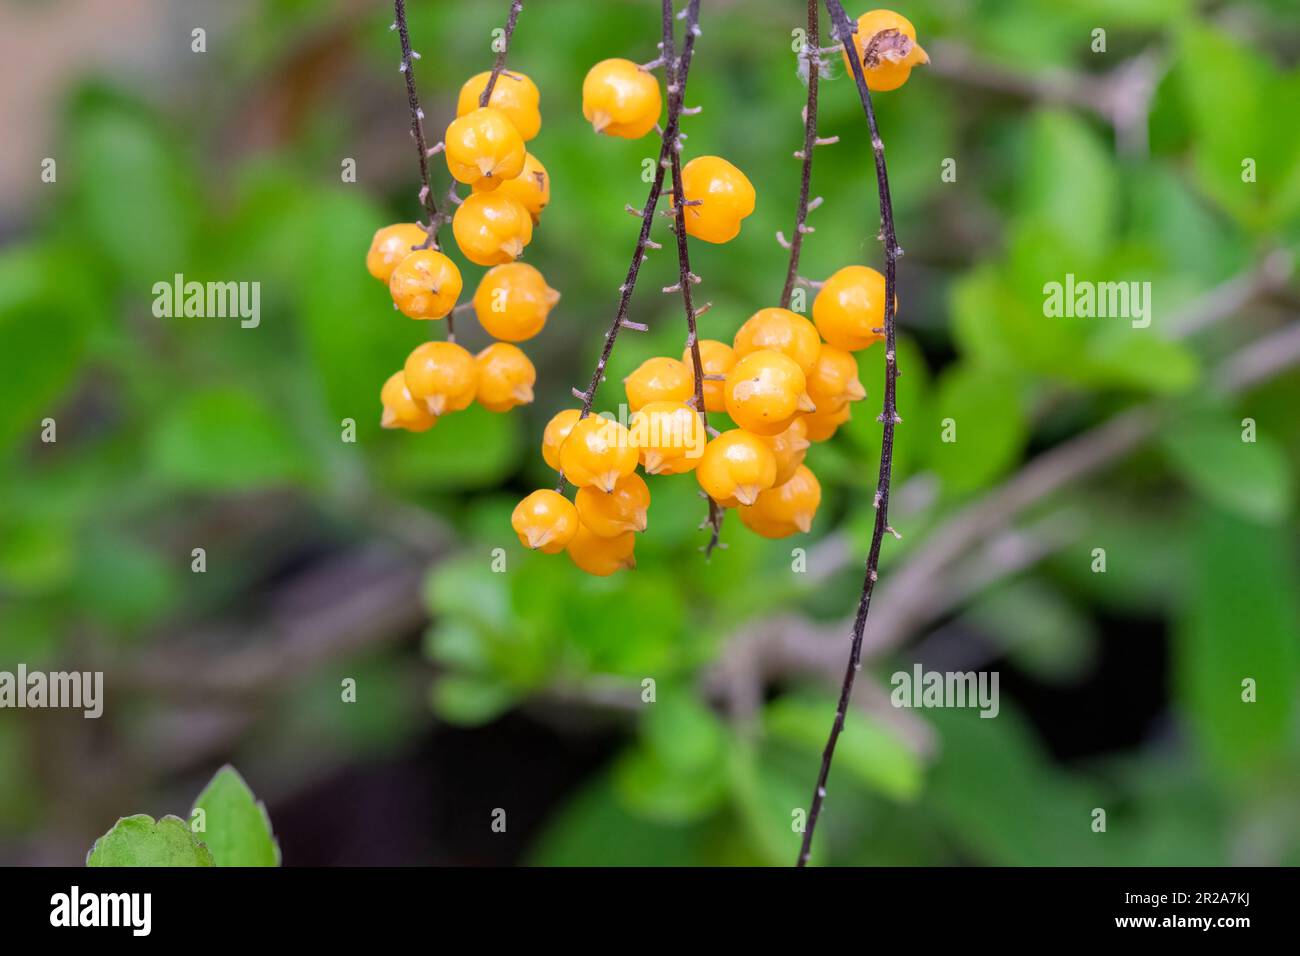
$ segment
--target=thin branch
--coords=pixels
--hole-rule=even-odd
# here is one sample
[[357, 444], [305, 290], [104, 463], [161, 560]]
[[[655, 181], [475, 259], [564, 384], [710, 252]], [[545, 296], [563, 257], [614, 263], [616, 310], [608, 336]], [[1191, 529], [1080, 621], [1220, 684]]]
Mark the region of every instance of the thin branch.
[[798, 274], [798, 267], [809, 208], [809, 198], [813, 153], [818, 142], [817, 129], [818, 87], [820, 64], [819, 43], [819, 15], [818, 0], [807, 0], [807, 36], [801, 55], [806, 61], [808, 69], [808, 91], [804, 114], [805, 126], [800, 187], [795, 229], [789, 242], [790, 258], [780, 302], [781, 307], [788, 309]]
[[479, 107], [486, 107], [489, 103], [496, 84], [505, 67], [511, 41], [522, 6], [522, 0], [512, 0], [504, 32], [502, 47], [498, 52], [488, 80], [479, 98]]
[[444, 218], [439, 212], [432, 189], [428, 161], [429, 153], [423, 129], [423, 112], [420, 106], [415, 83], [413, 64], [418, 55], [412, 51], [407, 21], [405, 0], [394, 0], [395, 24], [399, 36], [402, 53], [401, 71], [404, 75], [411, 118], [411, 134], [417, 147], [422, 186], [419, 196], [429, 221], [424, 225], [428, 234], [425, 246], [440, 250], [437, 235]]

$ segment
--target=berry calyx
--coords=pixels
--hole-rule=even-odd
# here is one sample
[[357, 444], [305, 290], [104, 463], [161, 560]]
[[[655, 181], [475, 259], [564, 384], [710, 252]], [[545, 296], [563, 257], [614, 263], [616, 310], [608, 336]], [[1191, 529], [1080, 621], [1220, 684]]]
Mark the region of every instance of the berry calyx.
[[776, 435], [764, 439], [772, 450], [777, 464], [775, 483], [779, 485], [789, 480], [797, 469], [803, 462], [807, 450], [811, 444], [807, 436], [808, 430], [806, 421], [807, 415], [795, 418], [786, 430]]
[[737, 360], [762, 349], [770, 349], [784, 354], [796, 362], [807, 376], [814, 369], [822, 344], [817, 328], [806, 318], [788, 309], [773, 307], [761, 309], [755, 313], [743, 324], [734, 337], [734, 349]]
[[629, 60], [613, 58], [601, 61], [591, 68], [584, 79], [582, 92], [584, 117], [590, 122], [597, 133], [631, 139], [640, 138], [654, 128], [660, 117], [662, 101], [658, 80], [653, 74]]
[[399, 310], [412, 319], [442, 319], [452, 310], [462, 290], [462, 277], [456, 264], [443, 253], [432, 249], [419, 249], [405, 256], [391, 272], [388, 280], [390, 293]]
[[[725, 376], [735, 364], [736, 358], [733, 348], [724, 342], [702, 338], [698, 343], [702, 369], [706, 379], [703, 384], [703, 392], [706, 410], [710, 412], [725, 412], [725, 401], [722, 380], [709, 380], [706, 376], [715, 375]], [[682, 360], [691, 375], [692, 389], [694, 388], [694, 372], [691, 351], [688, 347], [684, 352]]]
[[488, 270], [479, 283], [472, 301], [479, 323], [490, 336], [508, 342], [521, 342], [536, 336], [545, 325], [550, 309], [560, 300], [560, 293], [549, 287], [541, 273], [534, 267], [526, 263], [514, 262], [496, 266]]
[[413, 432], [425, 432], [436, 423], [436, 417], [429, 412], [423, 403], [415, 400], [406, 386], [404, 372], [398, 371], [388, 378], [381, 390], [381, 401], [383, 408], [381, 419], [381, 427], [388, 429], [398, 428]]
[[771, 448], [761, 437], [741, 429], [732, 429], [723, 433], [708, 443], [695, 471], [697, 479], [704, 491], [720, 505], [728, 507], [754, 503], [761, 492], [774, 486], [778, 464]]
[[[537, 86], [527, 75], [512, 71], [499, 74], [487, 106], [504, 114], [524, 141], [532, 140], [538, 133], [541, 125], [539, 105], [540, 95]], [[491, 74], [486, 71], [475, 75], [465, 82], [459, 93], [457, 105], [457, 117], [463, 117], [479, 108], [479, 100]]]
[[647, 528], [647, 515], [650, 503], [650, 491], [644, 479], [634, 473], [620, 479], [611, 492], [605, 492], [590, 486], [578, 489], [574, 499], [581, 524], [600, 537], [615, 537], [628, 532], [641, 532]]
[[634, 412], [652, 402], [684, 402], [694, 394], [692, 369], [683, 361], [664, 356], [657, 356], [646, 360], [624, 380], [629, 409]]
[[545, 167], [532, 153], [526, 153], [523, 170], [515, 177], [493, 186], [484, 185], [484, 180], [474, 183], [473, 190], [477, 192], [493, 190], [516, 199], [528, 210], [534, 224], [538, 224], [542, 211], [549, 202], [550, 196], [550, 179]]
[[[908, 80], [912, 67], [929, 63], [929, 57], [916, 41], [916, 31], [911, 22], [893, 10], [878, 9], [862, 14], [857, 21], [858, 29], [853, 38], [855, 48], [863, 69], [868, 88], [873, 91], [890, 91], [900, 87]], [[852, 65], [844, 53], [845, 69], [852, 75]]]
[[466, 258], [478, 265], [491, 266], [511, 262], [519, 256], [532, 237], [532, 219], [527, 210], [516, 198], [495, 191], [471, 193], [456, 210], [452, 223], [453, 233], [459, 248]]
[[840, 269], [826, 280], [814, 300], [812, 312], [814, 322], [823, 339], [830, 345], [849, 351], [858, 351], [884, 339], [884, 334], [875, 330], [884, 328], [885, 278], [879, 271], [866, 266], [852, 265]]
[[851, 417], [851, 403], [846, 403], [826, 409], [819, 409], [814, 412], [800, 416], [806, 427], [806, 437], [811, 442], [820, 442], [828, 440], [834, 435], [840, 425], [848, 421]]
[[857, 361], [851, 352], [831, 345], [823, 345], [814, 368], [807, 375], [807, 391], [819, 410], [828, 410], [846, 403], [860, 400], [866, 397], [866, 391], [858, 377]]
[[622, 569], [633, 569], [636, 565], [633, 554], [635, 546], [635, 534], [631, 531], [612, 537], [601, 537], [582, 524], [566, 549], [573, 563], [582, 570], [595, 576], [608, 576]]
[[772, 436], [785, 430], [797, 414], [816, 410], [806, 391], [806, 378], [798, 364], [783, 353], [764, 349], [739, 358], [724, 382], [724, 396], [727, 414], [742, 428], [758, 435]]
[[493, 108], [485, 107], [476, 109], [452, 121], [447, 128], [445, 136], [445, 151], [447, 166], [452, 176], [460, 182], [488, 190], [495, 189], [505, 181], [516, 177], [523, 169], [526, 152], [522, 138], [505, 114]]
[[437, 416], [464, 409], [473, 402], [477, 390], [478, 367], [473, 356], [464, 348], [454, 343], [442, 341], [424, 343], [416, 347], [407, 358], [404, 368], [405, 383], [413, 399], [424, 404], [432, 415]]
[[549, 421], [544, 430], [542, 444], [542, 455], [547, 464], [557, 471], [561, 470], [560, 449], [575, 425], [583, 417], [580, 409], [566, 409], [559, 412]]
[[627, 428], [617, 422], [598, 415], [589, 415], [575, 424], [560, 448], [560, 463], [565, 477], [578, 487], [593, 486], [607, 492], [612, 491], [620, 478], [633, 473], [638, 463], [638, 449], [633, 443]]
[[425, 230], [419, 224], [409, 223], [398, 223], [380, 228], [374, 235], [366, 257], [366, 266], [372, 276], [384, 282], [388, 282], [393, 271], [399, 263], [424, 243], [427, 237]]
[[809, 532], [821, 498], [820, 485], [813, 472], [801, 464], [789, 480], [760, 493], [753, 505], [742, 505], [738, 510], [742, 524], [766, 538], [785, 538], [798, 532]]
[[536, 381], [536, 369], [524, 352], [514, 345], [502, 342], [496, 342], [479, 352], [475, 359], [478, 369], [478, 379], [476, 393], [477, 401], [490, 412], [505, 412], [518, 405], [531, 403], [534, 397], [533, 388]]
[[524, 546], [550, 554], [556, 554], [563, 550], [572, 542], [580, 527], [578, 512], [574, 504], [558, 492], [550, 489], [542, 489], [533, 492], [520, 501], [512, 513], [511, 524]]
[[629, 426], [632, 439], [638, 449], [642, 466], [647, 474], [679, 474], [692, 470], [697, 466], [708, 440], [704, 424], [698, 412], [685, 402], [658, 401], [647, 403], [632, 415]]
[[[738, 236], [742, 220], [754, 211], [756, 194], [752, 182], [736, 167], [718, 156], [701, 156], [691, 160], [681, 169], [682, 189], [688, 203], [685, 207], [684, 218], [687, 235], [712, 243], [724, 243]], [[675, 195], [672, 199], [675, 206], [677, 199]]]

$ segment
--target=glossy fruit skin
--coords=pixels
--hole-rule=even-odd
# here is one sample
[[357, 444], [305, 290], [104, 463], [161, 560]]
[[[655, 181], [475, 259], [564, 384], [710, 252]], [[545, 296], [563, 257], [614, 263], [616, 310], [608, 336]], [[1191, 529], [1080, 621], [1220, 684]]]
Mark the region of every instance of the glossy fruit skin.
[[[876, 34], [885, 30], [896, 30], [912, 41], [908, 52], [900, 57], [895, 53], [888, 53], [874, 66], [864, 65], [864, 76], [871, 91], [891, 91], [900, 87], [907, 81], [914, 66], [929, 63], [929, 57], [916, 41], [916, 32], [912, 23], [899, 14], [889, 10], [879, 9], [862, 14], [857, 20], [858, 30], [854, 35], [854, 44], [860, 61], [867, 46]], [[848, 57], [844, 54], [845, 71], [852, 77], [852, 67]]]
[[806, 437], [811, 442], [819, 442], [829, 440], [835, 433], [840, 425], [848, 421], [851, 417], [851, 403], [843, 403], [842, 405], [825, 410], [820, 409], [815, 412], [801, 416], [806, 428]]
[[795, 361], [807, 376], [813, 370], [821, 350], [822, 342], [816, 327], [806, 318], [788, 309], [774, 307], [761, 309], [755, 313], [743, 324], [734, 337], [734, 352], [737, 359], [764, 349], [778, 351]]
[[647, 528], [647, 515], [650, 504], [650, 491], [644, 479], [634, 473], [619, 479], [612, 492], [605, 492], [590, 486], [578, 489], [574, 499], [581, 523], [593, 533], [601, 537], [615, 537], [628, 532], [641, 532]]
[[389, 278], [389, 290], [394, 302], [403, 314], [414, 319], [442, 319], [452, 310], [462, 290], [462, 277], [456, 264], [444, 253], [431, 249], [421, 249], [410, 253], [397, 264]]
[[790, 479], [803, 462], [811, 443], [807, 436], [806, 416], [799, 416], [794, 419], [786, 430], [776, 435], [764, 439], [772, 450], [777, 463], [775, 484], [782, 484]]
[[772, 487], [776, 480], [777, 463], [771, 448], [761, 437], [740, 429], [731, 429], [710, 441], [695, 471], [698, 482], [707, 494], [723, 507], [735, 507], [742, 504], [752, 504], [763, 490]]
[[[523, 141], [531, 140], [538, 134], [542, 122], [539, 108], [540, 94], [536, 84], [526, 75], [512, 70], [499, 75], [487, 105], [505, 115], [514, 127]], [[462, 117], [478, 109], [481, 95], [490, 77], [490, 72], [484, 71], [468, 79], [460, 89], [457, 105], [457, 116]]]
[[866, 391], [859, 378], [857, 361], [852, 352], [830, 345], [823, 345], [814, 368], [808, 373], [807, 384], [808, 393], [819, 410], [825, 411], [838, 407], [844, 403], [861, 400], [866, 397]]
[[647, 474], [673, 473], [678, 474], [693, 470], [697, 465], [708, 440], [704, 424], [698, 412], [685, 402], [648, 402], [632, 415], [629, 425], [630, 434], [639, 451], [641, 463]]
[[473, 401], [477, 390], [478, 367], [473, 356], [462, 347], [454, 343], [440, 341], [422, 343], [413, 350], [406, 360], [404, 374], [407, 387], [414, 400], [423, 402], [433, 415], [438, 416], [467, 408]]
[[653, 73], [640, 69], [638, 65], [627, 59], [614, 58], [601, 61], [591, 68], [584, 79], [582, 91], [583, 115], [590, 122], [597, 133], [623, 138], [636, 139], [650, 132], [659, 120], [662, 108], [662, 100], [659, 83]]
[[762, 492], [753, 504], [738, 508], [739, 519], [749, 528], [766, 538], [784, 538], [799, 532], [808, 533], [821, 499], [821, 486], [811, 470], [801, 464], [789, 480]]
[[521, 342], [533, 338], [543, 329], [550, 311], [560, 298], [560, 293], [548, 286], [540, 271], [526, 263], [514, 262], [496, 266], [488, 270], [480, 281], [472, 300], [478, 322], [488, 334], [497, 339], [509, 342]]
[[445, 138], [445, 153], [448, 170], [457, 181], [486, 190], [493, 190], [506, 181], [519, 175], [523, 168], [526, 155], [523, 139], [505, 114], [494, 108], [478, 108], [452, 121], [447, 128]]
[[436, 424], [436, 417], [430, 413], [422, 402], [417, 402], [407, 389], [403, 371], [398, 371], [388, 378], [381, 390], [381, 401], [383, 408], [381, 427], [388, 429], [398, 428], [413, 432], [425, 432]]
[[526, 208], [516, 199], [496, 191], [471, 193], [456, 210], [452, 222], [453, 234], [460, 250], [470, 261], [483, 266], [492, 266], [511, 262], [519, 256], [532, 239], [532, 220]]
[[575, 505], [562, 495], [552, 489], [542, 489], [533, 492], [521, 500], [512, 513], [511, 524], [523, 546], [550, 554], [556, 554], [565, 549], [574, 538], [580, 527], [579, 517]]
[[624, 380], [629, 409], [634, 412], [651, 402], [684, 402], [693, 395], [693, 378], [692, 371], [685, 362], [664, 356], [657, 356], [646, 360]]
[[424, 243], [427, 237], [425, 230], [416, 223], [399, 223], [383, 227], [375, 232], [366, 257], [367, 269], [373, 277], [387, 283], [393, 271], [399, 263]]
[[575, 424], [560, 448], [560, 461], [565, 477], [577, 487], [594, 486], [606, 492], [612, 491], [619, 479], [635, 471], [639, 456], [627, 428], [616, 422], [598, 415], [589, 415]]
[[527, 209], [535, 226], [540, 220], [541, 213], [549, 202], [550, 196], [550, 178], [544, 165], [531, 153], [527, 153], [522, 171], [516, 177], [492, 186], [484, 186], [481, 180], [473, 185], [473, 190], [477, 192], [493, 190], [516, 199]]
[[[705, 375], [726, 375], [735, 364], [736, 358], [733, 348], [726, 343], [717, 340], [701, 339], [698, 343], [703, 371]], [[706, 410], [710, 412], [725, 412], [724, 382], [706, 379], [703, 385], [703, 391]], [[694, 381], [691, 351], [688, 347], [684, 352], [682, 360], [691, 374], [692, 390]]]
[[885, 277], [876, 270], [866, 266], [854, 265], [842, 268], [828, 278], [814, 299], [812, 313], [817, 329], [827, 344], [849, 351], [858, 351], [884, 339], [883, 332], [877, 333], [873, 329], [884, 329]]
[[725, 243], [736, 237], [740, 230], [742, 220], [754, 211], [756, 195], [752, 182], [736, 167], [718, 156], [701, 156], [690, 160], [681, 170], [683, 193], [688, 201], [700, 200], [700, 204], [685, 206], [684, 219], [687, 235], [712, 243]]
[[635, 532], [628, 531], [613, 537], [601, 537], [580, 523], [577, 533], [570, 542], [566, 550], [574, 564], [582, 570], [595, 576], [608, 576], [620, 570], [634, 568]]
[[553, 416], [546, 426], [543, 434], [542, 449], [543, 458], [549, 466], [557, 471], [561, 470], [560, 449], [575, 425], [581, 418], [581, 409], [564, 409]]
[[770, 350], [759, 350], [738, 360], [724, 383], [725, 409], [738, 426], [759, 435], [770, 436], [783, 432], [798, 413], [814, 410], [813, 405], [806, 392], [806, 380], [802, 369], [786, 355]]
[[514, 345], [502, 342], [495, 342], [478, 353], [475, 359], [478, 369], [476, 400], [489, 411], [500, 413], [533, 401], [533, 387], [536, 381], [536, 369], [524, 352]]

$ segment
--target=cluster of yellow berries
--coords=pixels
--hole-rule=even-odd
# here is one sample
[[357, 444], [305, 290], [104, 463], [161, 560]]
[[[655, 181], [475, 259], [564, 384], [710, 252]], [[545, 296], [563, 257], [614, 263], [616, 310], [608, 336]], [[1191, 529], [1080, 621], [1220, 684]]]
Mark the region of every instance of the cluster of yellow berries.
[[[500, 73], [486, 108], [477, 105], [491, 75], [485, 71], [468, 80], [460, 90], [456, 118], [448, 125], [443, 142], [447, 166], [454, 179], [471, 187], [452, 218], [452, 231], [460, 252], [472, 263], [488, 267], [473, 296], [472, 305], [479, 323], [496, 341], [475, 355], [453, 342], [428, 342], [417, 347], [381, 389], [383, 427], [422, 432], [433, 426], [441, 415], [464, 409], [475, 401], [491, 412], [502, 412], [532, 401], [537, 371], [523, 351], [514, 344], [539, 334], [559, 296], [535, 267], [514, 261], [531, 240], [533, 227], [550, 199], [550, 181], [546, 169], [524, 145], [540, 131], [539, 91], [530, 78], [520, 73]], [[396, 308], [412, 319], [437, 320], [448, 316], [456, 306], [464, 285], [460, 271], [449, 255], [432, 248], [425, 226], [401, 222], [377, 230], [367, 255], [367, 268], [373, 277], [387, 283]]]

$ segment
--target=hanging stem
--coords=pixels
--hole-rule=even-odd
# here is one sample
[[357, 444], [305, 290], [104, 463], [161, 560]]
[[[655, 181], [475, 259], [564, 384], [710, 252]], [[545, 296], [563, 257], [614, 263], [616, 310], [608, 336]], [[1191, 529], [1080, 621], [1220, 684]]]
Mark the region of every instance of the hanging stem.
[[489, 103], [496, 84], [505, 66], [511, 41], [522, 6], [522, 0], [512, 0], [505, 27], [502, 47], [498, 52], [487, 83], [479, 98], [479, 107], [486, 107]]
[[808, 66], [808, 91], [804, 114], [805, 129], [802, 159], [801, 179], [795, 229], [790, 240], [790, 255], [788, 268], [780, 302], [782, 308], [789, 308], [793, 291], [798, 275], [798, 267], [809, 208], [809, 199], [813, 154], [817, 141], [818, 86], [820, 63], [820, 45], [818, 0], [807, 0], [807, 36], [801, 56], [805, 58]]
[[411, 118], [411, 134], [417, 146], [422, 185], [419, 197], [427, 217], [427, 224], [423, 224], [428, 235], [424, 246], [440, 250], [437, 235], [444, 218], [439, 212], [431, 185], [428, 160], [429, 152], [423, 129], [423, 115], [416, 89], [413, 64], [418, 55], [412, 51], [407, 21], [405, 0], [394, 0], [395, 24], [399, 36], [402, 53], [401, 70], [404, 75]]

